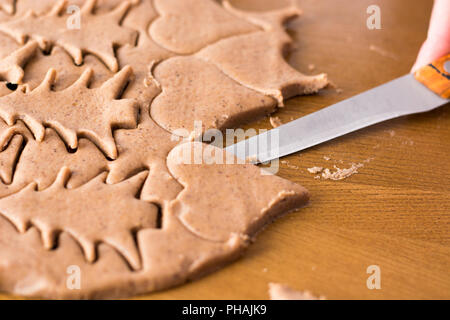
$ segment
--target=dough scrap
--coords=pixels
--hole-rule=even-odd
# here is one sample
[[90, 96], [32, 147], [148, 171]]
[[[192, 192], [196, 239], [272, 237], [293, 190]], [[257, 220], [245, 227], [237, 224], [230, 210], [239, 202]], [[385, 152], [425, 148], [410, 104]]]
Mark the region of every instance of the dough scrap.
[[195, 57], [174, 57], [163, 62], [156, 67], [154, 73], [156, 80], [161, 84], [162, 92], [153, 102], [151, 108], [152, 118], [161, 126], [167, 130], [173, 132], [179, 129], [186, 129], [191, 133], [194, 129], [194, 121], [202, 121], [203, 131], [213, 128], [222, 129], [234, 127], [256, 117], [273, 112], [276, 107], [276, 101], [269, 97], [242, 86], [224, 74], [212, 64]]
[[278, 117], [270, 117], [269, 119], [270, 123], [273, 128], [276, 128], [282, 125], [283, 125], [283, 124], [280, 118]]
[[316, 167], [307, 168], [308, 172], [312, 173], [313, 174], [323, 173], [321, 172], [325, 169], [322, 167], [314, 166]]
[[87, 0], [81, 9], [81, 15], [80, 19], [82, 26], [78, 29], [69, 29], [67, 26], [67, 17], [59, 15], [63, 11], [67, 1], [63, 0], [58, 2], [46, 16], [38, 16], [33, 11], [28, 12], [25, 16], [0, 24], [0, 30], [15, 38], [20, 43], [24, 43], [28, 36], [33, 38], [38, 41], [40, 46], [43, 50], [47, 50], [54, 45], [58, 45], [64, 48], [72, 57], [75, 63], [79, 65], [83, 62], [83, 53], [91, 52], [97, 56], [114, 72], [118, 71], [119, 65], [114, 54], [114, 46], [120, 46], [134, 43], [137, 35], [136, 31], [121, 27], [119, 23], [122, 19], [131, 5], [131, 1], [124, 1], [113, 11], [104, 14], [96, 15], [92, 13], [97, 0]]
[[289, 286], [276, 283], [269, 283], [269, 293], [271, 300], [327, 300], [324, 296], [317, 297], [313, 295], [310, 291], [297, 291], [289, 287]]
[[0, 98], [0, 115], [8, 125], [13, 125], [17, 119], [22, 119], [32, 132], [38, 141], [43, 141], [45, 136], [44, 124], [53, 127], [73, 150], [78, 147], [78, 139], [77, 135], [81, 134], [87, 136], [101, 148], [107, 156], [113, 159], [117, 158], [117, 151], [111, 131], [113, 127], [133, 128], [136, 126], [137, 108], [136, 101], [128, 99], [116, 100], [132, 73], [131, 67], [125, 67], [112, 78], [103, 84], [100, 88], [88, 89], [87, 86], [93, 74], [92, 69], [86, 69], [76, 83], [62, 91], [52, 91], [51, 87], [57, 76], [55, 69], [50, 69], [41, 85], [30, 92], [25, 92], [25, 87], [18, 89], [14, 93]]
[[221, 39], [237, 35], [258, 31], [257, 27], [246, 21], [238, 18], [230, 14], [214, 1], [208, 0], [155, 0], [154, 3], [156, 9], [160, 16], [150, 27], [150, 34], [155, 41], [165, 48], [175, 53], [182, 54], [191, 54], [196, 52], [204, 47]]
[[327, 180], [331, 180], [338, 181], [343, 180], [357, 173], [359, 168], [364, 167], [364, 165], [362, 164], [352, 164], [350, 168], [346, 168], [342, 169], [337, 167], [338, 166], [334, 166], [335, 171], [333, 172], [329, 169], [328, 168], [324, 169], [321, 175], [322, 179]]

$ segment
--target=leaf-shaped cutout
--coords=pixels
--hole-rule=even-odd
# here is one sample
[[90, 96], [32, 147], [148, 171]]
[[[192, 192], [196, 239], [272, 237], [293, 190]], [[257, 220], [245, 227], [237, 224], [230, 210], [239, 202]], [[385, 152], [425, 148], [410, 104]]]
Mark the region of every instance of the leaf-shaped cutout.
[[45, 247], [49, 249], [53, 248], [57, 234], [61, 231], [66, 231], [76, 238], [82, 247], [88, 261], [93, 262], [96, 258], [96, 245], [100, 242], [108, 243], [119, 251], [129, 262], [134, 269], [139, 269], [141, 264], [139, 255], [133, 236], [134, 231], [144, 228], [155, 228], [157, 224], [158, 209], [155, 205], [137, 199], [136, 196], [147, 176], [147, 172], [143, 172], [129, 179], [118, 184], [112, 185], [105, 184], [106, 172], [77, 189], [66, 189], [65, 185], [70, 176], [70, 169], [62, 168], [54, 184], [44, 191], [35, 191], [35, 184], [31, 184], [17, 193], [0, 200], [0, 212], [14, 224], [20, 232], [25, 232], [31, 224], [40, 229]]
[[136, 100], [126, 99], [116, 100], [132, 74], [132, 67], [125, 67], [112, 78], [98, 88], [90, 89], [87, 86], [92, 76], [92, 69], [88, 68], [73, 85], [62, 91], [52, 91], [51, 87], [57, 75], [54, 69], [49, 70], [46, 77], [39, 87], [30, 92], [24, 92], [26, 88], [20, 88], [11, 94], [0, 98], [0, 115], [8, 125], [13, 125], [17, 119], [21, 119], [30, 128], [37, 141], [43, 141], [45, 134], [44, 125], [54, 128], [68, 145], [71, 149], [76, 149], [78, 144], [78, 135], [86, 136], [94, 142], [109, 157], [113, 159], [117, 158], [117, 151], [111, 131], [113, 127], [128, 128], [135, 128], [138, 108]]

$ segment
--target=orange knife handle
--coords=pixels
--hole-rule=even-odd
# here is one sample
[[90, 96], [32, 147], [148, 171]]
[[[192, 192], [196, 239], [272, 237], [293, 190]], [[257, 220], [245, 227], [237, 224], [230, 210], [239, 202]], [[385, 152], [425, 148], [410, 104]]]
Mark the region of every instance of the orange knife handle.
[[423, 67], [414, 73], [416, 79], [423, 84], [428, 88], [437, 94], [446, 99], [450, 99], [450, 70], [446, 70], [445, 65], [446, 62], [450, 61], [450, 54], [447, 55]]

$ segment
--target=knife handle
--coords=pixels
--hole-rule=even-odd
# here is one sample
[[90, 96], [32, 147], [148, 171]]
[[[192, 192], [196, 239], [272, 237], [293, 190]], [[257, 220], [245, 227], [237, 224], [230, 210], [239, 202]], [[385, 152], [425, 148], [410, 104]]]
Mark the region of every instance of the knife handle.
[[450, 99], [450, 69], [448, 66], [450, 63], [450, 54], [447, 55], [421, 68], [414, 74], [416, 79], [423, 84], [432, 91], [446, 99]]

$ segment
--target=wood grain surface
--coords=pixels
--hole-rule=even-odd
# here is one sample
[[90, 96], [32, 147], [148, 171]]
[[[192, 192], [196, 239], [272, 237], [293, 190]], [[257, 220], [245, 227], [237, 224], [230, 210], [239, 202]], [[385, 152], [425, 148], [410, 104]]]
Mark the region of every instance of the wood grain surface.
[[[404, 117], [371, 127], [288, 157], [284, 158], [279, 175], [307, 187], [310, 191], [312, 199], [307, 207], [278, 220], [267, 228], [241, 259], [221, 270], [196, 281], [173, 289], [141, 297], [145, 299], [268, 299], [268, 282], [284, 283], [297, 290], [308, 290], [331, 299], [450, 299], [450, 111], [448, 105], [429, 113]], [[433, 1], [385, 0], [298, 0], [305, 15], [289, 24], [289, 31], [295, 40], [295, 48], [288, 58], [291, 65], [305, 73], [326, 72], [337, 88], [328, 88], [317, 95], [299, 97], [291, 100], [276, 114], [283, 122], [298, 118], [408, 73], [426, 34]], [[349, 168], [352, 163], [364, 163], [358, 174], [342, 181], [330, 181], [318, 180], [306, 170], [312, 166]], [[235, 0], [231, 2], [240, 8], [264, 10], [282, 6], [288, 1], [274, 0]], [[370, 30], [366, 27], [367, 7], [374, 3], [381, 7], [382, 30]], [[366, 285], [368, 276], [366, 268], [377, 264], [381, 270], [381, 290], [369, 290]], [[269, 120], [265, 119], [246, 126], [254, 128], [270, 128]], [[309, 64], [316, 65], [316, 70], [309, 70]]]

